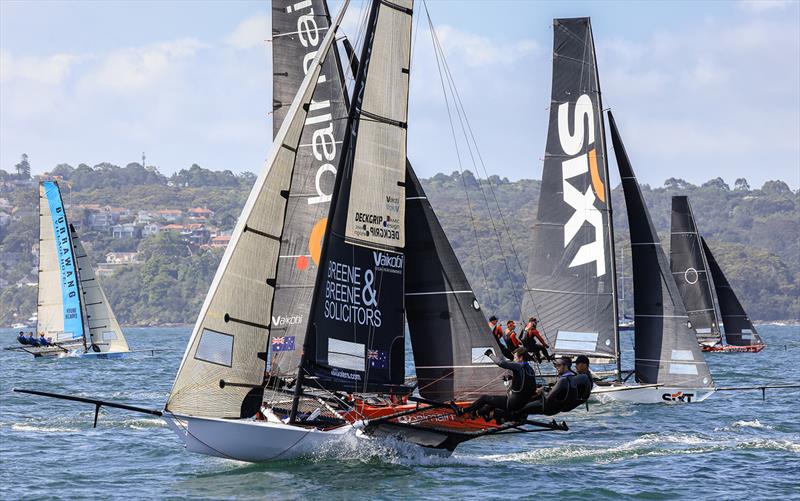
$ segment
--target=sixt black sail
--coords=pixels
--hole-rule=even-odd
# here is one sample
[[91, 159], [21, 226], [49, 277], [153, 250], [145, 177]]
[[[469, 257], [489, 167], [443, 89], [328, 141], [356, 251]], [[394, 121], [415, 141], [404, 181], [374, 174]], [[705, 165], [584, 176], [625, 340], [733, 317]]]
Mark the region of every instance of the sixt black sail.
[[735, 346], [756, 346], [764, 344], [726, 277], [707, 244], [705, 240], [701, 237], [703, 249], [713, 280], [725, 332], [725, 338], [728, 344]]
[[677, 387], [713, 387], [713, 381], [693, 331], [688, 327], [688, 316], [670, 271], [668, 262], [659, 240], [611, 112], [608, 113], [612, 142], [624, 191], [629, 222], [633, 270], [635, 331], [634, 337], [636, 381], [640, 383], [651, 384], [659, 383]]
[[343, 156], [333, 195], [328, 227], [324, 234], [323, 248], [306, 339], [303, 366], [324, 388], [356, 392], [375, 391], [390, 392], [393, 386], [403, 384], [405, 371], [403, 295], [404, 291], [406, 222], [405, 214], [406, 135], [411, 29], [411, 2], [373, 2], [368, 22], [342, 152]]
[[692, 327], [696, 333], [699, 342], [704, 345], [714, 345], [720, 342], [720, 327], [714, 303], [708, 268], [693, 212], [686, 196], [672, 196], [670, 262], [672, 274], [682, 298]]
[[533, 254], [530, 259], [527, 280], [533, 287], [524, 299], [522, 314], [526, 317], [538, 311], [541, 329], [559, 354], [584, 354], [611, 359], [618, 359], [614, 248], [602, 107], [590, 18], [554, 19], [554, 43], [552, 89], [549, 126], [536, 225], [534, 229]]
[[440, 401], [475, 398], [476, 394], [506, 394], [502, 378], [505, 371], [497, 367], [484, 353], [489, 348], [497, 349], [496, 343], [489, 331], [479, 304], [451, 246], [412, 167], [408, 163], [406, 179], [406, 225], [414, 230], [406, 234], [406, 288], [405, 295], [406, 313], [416, 369], [418, 391], [425, 398]]

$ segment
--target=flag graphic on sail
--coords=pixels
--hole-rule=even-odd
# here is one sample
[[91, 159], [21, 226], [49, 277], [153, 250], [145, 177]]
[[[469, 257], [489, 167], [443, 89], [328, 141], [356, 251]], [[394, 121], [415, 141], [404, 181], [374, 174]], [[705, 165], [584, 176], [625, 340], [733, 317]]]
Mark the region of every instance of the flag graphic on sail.
[[629, 222], [633, 268], [635, 328], [634, 332], [635, 366], [636, 381], [645, 384], [661, 383], [677, 387], [713, 387], [712, 379], [695, 334], [689, 326], [689, 318], [670, 270], [668, 261], [657, 235], [613, 117], [609, 111], [609, 122], [612, 141], [624, 191]]
[[57, 342], [85, 338], [83, 319], [80, 297], [80, 286], [78, 272], [65, 209], [58, 184], [53, 181], [43, 181], [39, 187], [40, 220], [39, 229], [40, 233], [39, 264], [39, 280], [37, 314], [37, 330]]
[[705, 240], [701, 237], [703, 249], [713, 280], [725, 332], [725, 338], [728, 344], [735, 346], [751, 346], [764, 344], [755, 327], [743, 307]]
[[618, 358], [614, 251], [607, 163], [601, 99], [591, 24], [588, 18], [554, 19], [553, 77], [549, 124], [539, 203], [527, 280], [532, 287], [523, 300], [522, 313], [525, 318], [538, 310], [540, 328], [556, 351], [563, 354], [584, 354], [611, 359]]
[[[274, 375], [291, 375], [296, 373], [307, 328], [310, 309], [333, 187], [339, 161], [347, 114], [342, 77], [335, 43], [322, 65], [304, 125], [291, 178], [280, 247], [272, 312], [270, 316], [270, 373]], [[272, 5], [273, 106], [273, 134], [277, 133], [285, 118], [289, 103], [293, 100], [309, 66], [331, 24], [325, 0], [273, 0]], [[281, 343], [274, 342], [275, 338], [282, 339]]]
[[715, 308], [707, 264], [693, 212], [686, 196], [672, 196], [670, 260], [671, 270], [687, 311], [692, 329], [696, 332], [698, 340], [701, 344], [714, 345], [720, 341], [720, 328], [717, 313]]
[[279, 129], [265, 167], [253, 186], [216, 273], [194, 328], [166, 406], [168, 412], [198, 416], [240, 418], [254, 416], [262, 403], [272, 306], [287, 203], [291, 195], [292, 175], [304, 126], [313, 106], [312, 99], [322, 71], [322, 64], [332, 45], [345, 8], [344, 7], [321, 41], [315, 55], [310, 58], [306, 73]]
[[[373, 2], [367, 26], [342, 153], [344, 155], [334, 191], [329, 227], [326, 232], [306, 343], [304, 367], [326, 388], [357, 392], [366, 391], [390, 391], [392, 386], [402, 384], [404, 379], [404, 323], [403, 298], [404, 282], [406, 133], [412, 2], [405, 1]], [[388, 364], [369, 364], [368, 350], [382, 350], [388, 354]]]

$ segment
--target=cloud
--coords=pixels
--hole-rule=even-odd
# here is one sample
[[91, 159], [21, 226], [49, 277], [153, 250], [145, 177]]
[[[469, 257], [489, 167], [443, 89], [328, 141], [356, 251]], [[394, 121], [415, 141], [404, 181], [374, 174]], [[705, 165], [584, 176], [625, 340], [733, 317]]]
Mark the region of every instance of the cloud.
[[264, 14], [257, 14], [243, 21], [225, 38], [225, 42], [230, 46], [237, 49], [244, 50], [250, 49], [258, 47], [263, 47], [270, 36], [271, 30], [268, 17]]
[[[460, 30], [448, 25], [441, 25], [437, 30], [438, 39], [448, 57], [455, 57], [465, 64], [474, 67], [496, 64], [509, 64], [539, 51], [540, 47], [534, 40], [524, 39], [508, 42], [502, 42], [486, 37]], [[425, 30], [422, 36], [430, 36], [429, 30]]]
[[99, 63], [84, 74], [81, 79], [80, 87], [89, 90], [101, 90], [122, 93], [136, 92], [155, 86], [165, 78], [180, 60], [192, 57], [200, 49], [208, 46], [193, 38], [185, 38], [178, 40], [153, 44], [141, 47], [120, 49], [99, 57]]
[[0, 81], [5, 82], [17, 79], [43, 84], [54, 85], [63, 82], [68, 76], [72, 68], [81, 58], [75, 55], [60, 53], [42, 57], [30, 56], [19, 57], [12, 55], [10, 51], [0, 48]]

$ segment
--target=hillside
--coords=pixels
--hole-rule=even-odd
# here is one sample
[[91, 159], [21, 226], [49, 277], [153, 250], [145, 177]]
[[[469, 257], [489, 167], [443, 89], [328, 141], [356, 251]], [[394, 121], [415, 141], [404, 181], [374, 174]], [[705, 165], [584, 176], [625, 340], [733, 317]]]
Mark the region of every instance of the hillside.
[[[153, 168], [134, 163], [122, 168], [108, 164], [56, 167], [51, 174], [59, 176], [72, 221], [79, 227], [85, 244], [96, 262], [102, 263], [104, 285], [122, 324], [189, 323], [193, 322], [254, 176], [210, 171], [196, 165], [167, 178]], [[672, 178], [661, 188], [642, 187], [658, 231], [667, 245], [672, 194], [689, 194], [699, 225], [752, 317], [760, 320], [800, 319], [800, 193], [793, 192], [782, 181], [770, 181], [755, 190], [739, 179], [733, 189], [717, 178], [698, 187]], [[508, 181], [495, 176], [480, 182], [470, 173], [440, 174], [421, 181], [486, 312], [503, 317], [520, 316], [519, 310], [540, 184], [537, 180]], [[36, 282], [35, 253], [37, 243], [36, 186], [33, 180], [0, 172], [0, 325], [8, 325], [28, 317], [35, 310], [36, 288], [25, 284]], [[627, 222], [622, 191], [618, 188], [612, 193], [618, 253], [627, 252]], [[626, 282], [626, 310], [632, 308], [630, 278]], [[626, 255], [624, 276], [630, 277], [630, 258]]]

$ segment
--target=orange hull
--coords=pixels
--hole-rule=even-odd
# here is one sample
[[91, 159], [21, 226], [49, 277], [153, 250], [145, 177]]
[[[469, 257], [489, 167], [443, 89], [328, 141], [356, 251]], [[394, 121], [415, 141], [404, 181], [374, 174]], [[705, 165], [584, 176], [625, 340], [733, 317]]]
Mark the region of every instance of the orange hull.
[[[403, 415], [388, 421], [400, 424], [411, 425], [442, 431], [460, 433], [469, 433], [480, 432], [497, 428], [499, 426], [493, 422], [488, 422], [481, 417], [473, 418], [469, 415], [457, 416], [451, 409], [437, 407], [427, 408], [424, 404], [420, 406], [425, 409], [415, 413]], [[357, 400], [355, 409], [344, 416], [350, 423], [363, 419], [372, 419], [381, 418], [395, 414], [410, 411], [419, 408], [417, 404], [371, 405]], [[456, 402], [459, 407], [466, 407], [472, 402]]]
[[727, 345], [705, 346], [701, 346], [703, 352], [748, 352], [755, 353], [759, 352], [765, 348], [766, 344], [757, 344], [759, 345], [739, 346]]

